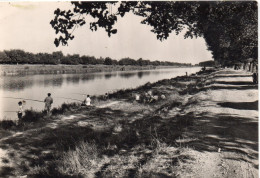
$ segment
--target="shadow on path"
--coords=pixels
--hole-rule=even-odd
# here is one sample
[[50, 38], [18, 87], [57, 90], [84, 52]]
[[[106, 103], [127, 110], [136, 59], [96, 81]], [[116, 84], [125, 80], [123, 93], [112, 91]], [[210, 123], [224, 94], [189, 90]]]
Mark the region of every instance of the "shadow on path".
[[231, 78], [236, 77], [252, 77], [252, 75], [217, 75], [216, 78], [226, 78], [233, 77]]
[[222, 107], [226, 107], [235, 109], [248, 110], [258, 110], [258, 99], [257, 101], [251, 102], [228, 102], [216, 103]]
[[250, 85], [248, 86], [252, 85], [256, 85], [252, 82], [244, 81], [215, 81], [214, 83], [218, 84], [231, 85], [248, 85], [246, 86]]
[[[220, 114], [216, 115], [212, 115], [211, 113], [203, 113], [200, 115], [194, 116], [193, 120], [196, 120], [196, 122], [191, 122], [194, 124], [188, 128], [189, 131], [186, 134], [190, 137], [197, 137], [198, 139], [185, 143], [199, 151], [204, 151], [217, 152], [219, 147], [224, 151], [228, 151], [233, 152], [240, 153], [244, 155], [249, 159], [258, 159], [258, 121], [253, 119], [233, 116]], [[259, 166], [254, 164], [255, 167]], [[184, 115], [183, 118], [187, 118]]]

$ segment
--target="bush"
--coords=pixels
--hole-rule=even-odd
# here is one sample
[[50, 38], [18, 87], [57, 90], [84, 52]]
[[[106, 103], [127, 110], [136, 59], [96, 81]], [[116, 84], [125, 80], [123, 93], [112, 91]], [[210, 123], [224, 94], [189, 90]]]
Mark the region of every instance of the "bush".
[[39, 112], [31, 110], [25, 110], [25, 115], [21, 118], [21, 122], [35, 122], [40, 120], [45, 115], [44, 112]]
[[6, 130], [12, 128], [13, 126], [17, 126], [16, 125], [15, 121], [11, 120], [4, 120], [0, 121], [0, 127]]
[[53, 108], [51, 112], [52, 112], [53, 115], [63, 114], [68, 111], [72, 111], [71, 110], [80, 108], [80, 104], [76, 103], [64, 103], [58, 108]]

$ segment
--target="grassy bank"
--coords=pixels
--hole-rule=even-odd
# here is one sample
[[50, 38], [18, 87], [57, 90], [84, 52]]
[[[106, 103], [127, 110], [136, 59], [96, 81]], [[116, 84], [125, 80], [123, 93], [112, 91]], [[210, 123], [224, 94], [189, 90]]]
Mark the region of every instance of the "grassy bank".
[[[199, 151], [216, 151], [221, 142], [215, 140], [210, 142], [210, 148], [206, 144], [209, 138], [204, 138], [203, 135], [215, 134], [207, 127], [203, 128], [205, 119], [215, 120], [208, 115], [197, 114], [192, 109], [201, 104], [200, 96], [204, 101], [206, 96], [200, 94], [216, 89], [209, 86], [214, 83], [211, 79], [215, 70], [210, 70], [190, 76], [183, 76], [171, 79], [162, 80], [152, 84], [148, 83], [135, 89], [121, 90], [111, 94], [109, 100], [103, 100], [101, 96], [94, 98], [94, 107], [81, 107], [77, 104], [63, 105], [59, 108], [52, 111], [53, 115], [49, 118], [43, 113], [28, 112], [18, 126], [12, 126], [7, 129], [8, 133], [0, 140], [0, 149], [9, 150], [7, 158], [2, 159], [5, 163], [0, 173], [1, 177], [7, 176], [50, 177], [177, 177], [188, 173], [187, 164], [198, 165], [194, 163], [196, 156], [200, 155]], [[152, 103], [136, 102], [133, 94], [141, 94], [150, 90], [158, 95], [165, 95], [166, 99], [160, 99]], [[219, 125], [219, 119], [224, 116], [218, 116], [217, 121]], [[220, 127], [213, 127], [213, 131]]]
[[122, 71], [140, 70], [144, 70], [160, 68], [166, 68], [171, 66], [150, 66], [152, 65], [146, 66], [133, 66], [127, 65], [129, 66], [111, 65], [0, 65], [0, 76], [11, 75], [25, 75], [46, 74], [65, 74], [84, 73], [101, 72]]

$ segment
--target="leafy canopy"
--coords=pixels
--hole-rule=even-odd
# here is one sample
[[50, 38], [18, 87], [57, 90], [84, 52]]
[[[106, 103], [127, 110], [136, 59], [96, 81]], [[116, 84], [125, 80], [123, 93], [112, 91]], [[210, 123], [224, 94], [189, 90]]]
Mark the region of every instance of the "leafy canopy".
[[136, 15], [143, 17], [142, 23], [152, 27], [152, 32], [156, 34], [158, 40], [168, 39], [170, 33], [174, 32], [178, 34], [185, 29], [185, 38], [191, 38], [200, 36], [205, 38], [208, 48], [212, 53], [215, 60], [222, 61], [230, 61], [237, 60], [241, 61], [247, 58], [253, 58], [257, 59], [257, 1], [239, 1], [193, 2], [171, 1], [148, 1], [106, 2], [80, 2], [71, 2], [73, 5], [73, 10], [60, 10], [59, 8], [54, 12], [55, 18], [50, 22], [56, 33], [61, 35], [54, 40], [55, 46], [63, 45], [67, 45], [69, 40], [74, 40], [73, 32], [76, 28], [86, 24], [86, 18], [89, 16], [93, 17], [93, 21], [89, 23], [90, 30], [95, 31], [99, 28], [103, 28], [107, 33], [109, 37], [117, 32], [114, 26], [119, 16], [124, 17], [125, 14], [131, 12]]

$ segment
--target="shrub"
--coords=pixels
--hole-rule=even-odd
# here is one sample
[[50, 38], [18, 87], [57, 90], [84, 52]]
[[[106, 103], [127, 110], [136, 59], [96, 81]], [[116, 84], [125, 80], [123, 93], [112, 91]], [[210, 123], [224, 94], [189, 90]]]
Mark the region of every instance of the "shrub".
[[55, 115], [62, 114], [68, 111], [71, 111], [73, 109], [77, 109], [81, 106], [77, 103], [64, 103], [58, 108], [53, 108], [52, 110], [52, 114]]
[[25, 115], [21, 118], [21, 122], [35, 122], [41, 119], [41, 117], [42, 119], [45, 113], [43, 112], [39, 112], [31, 110], [25, 110]]
[[17, 126], [16, 125], [15, 121], [11, 120], [4, 120], [0, 121], [0, 127], [6, 130], [12, 128], [13, 126]]

